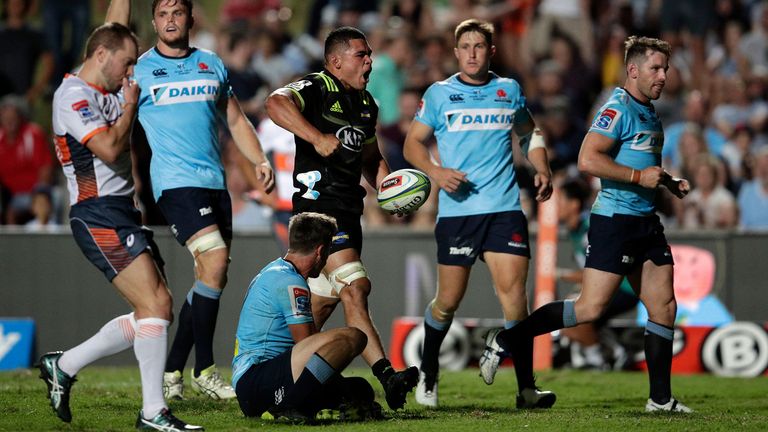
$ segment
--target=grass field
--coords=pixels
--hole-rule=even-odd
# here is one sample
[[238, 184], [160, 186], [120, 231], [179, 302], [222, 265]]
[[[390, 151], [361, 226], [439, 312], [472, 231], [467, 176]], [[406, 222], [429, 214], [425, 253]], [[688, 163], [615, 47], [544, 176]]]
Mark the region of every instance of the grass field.
[[[436, 410], [421, 409], [410, 397], [406, 410], [389, 414], [389, 420], [361, 423], [322, 422], [319, 426], [294, 426], [243, 418], [235, 401], [208, 401], [190, 393], [186, 401], [172, 402], [171, 406], [179, 417], [192, 423], [204, 425], [208, 431], [287, 430], [393, 431], [446, 432], [469, 431], [653, 431], [768, 431], [768, 378], [744, 379], [719, 378], [706, 375], [672, 377], [675, 396], [697, 412], [687, 415], [669, 415], [647, 414], [643, 412], [647, 391], [647, 379], [644, 373], [602, 373], [567, 371], [556, 371], [539, 374], [539, 384], [558, 393], [558, 401], [552, 410], [521, 411], [514, 409], [515, 378], [512, 369], [501, 369], [493, 386], [486, 386], [477, 375], [477, 370], [444, 373], [441, 379], [440, 395], [441, 407]], [[0, 373], [0, 431], [126, 431], [132, 429], [140, 404], [140, 383], [137, 369], [129, 367], [113, 368], [95, 367], [82, 370], [73, 389], [72, 402], [73, 422], [67, 425], [57, 419], [48, 405], [43, 384], [37, 377], [37, 369]], [[372, 379], [366, 370], [353, 370], [349, 375], [357, 374]]]

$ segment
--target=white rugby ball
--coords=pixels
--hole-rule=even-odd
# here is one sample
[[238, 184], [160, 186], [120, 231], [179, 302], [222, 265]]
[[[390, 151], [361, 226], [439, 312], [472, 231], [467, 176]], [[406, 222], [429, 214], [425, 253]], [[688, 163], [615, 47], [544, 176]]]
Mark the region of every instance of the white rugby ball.
[[426, 201], [430, 194], [431, 188], [430, 180], [426, 174], [416, 169], [401, 169], [391, 173], [384, 178], [378, 189], [377, 201], [381, 208], [390, 212], [398, 212], [406, 214], [416, 211]]

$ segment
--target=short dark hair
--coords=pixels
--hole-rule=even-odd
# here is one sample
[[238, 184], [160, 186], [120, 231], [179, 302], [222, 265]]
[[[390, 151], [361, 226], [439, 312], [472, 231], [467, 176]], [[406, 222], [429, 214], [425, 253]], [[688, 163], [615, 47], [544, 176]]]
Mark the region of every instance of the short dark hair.
[[[192, 16], [193, 6], [192, 0], [176, 0], [176, 2], [180, 3], [188, 8], [188, 13]], [[167, 0], [153, 0], [151, 10], [152, 17], [154, 18], [154, 13], [157, 7], [161, 2], [165, 1]]]
[[582, 179], [577, 177], [578, 178], [571, 178], [563, 183], [560, 188], [561, 192], [569, 199], [574, 199], [579, 201], [581, 210], [583, 209], [591, 194], [591, 189], [588, 183]]
[[660, 39], [633, 35], [628, 37], [624, 43], [625, 49], [625, 56], [624, 58], [625, 66], [631, 63], [638, 64], [638, 58], [642, 58], [644, 62], [648, 50], [660, 52], [666, 55], [668, 60], [671, 56], [671, 47], [669, 43]]
[[468, 32], [476, 32], [480, 33], [484, 36], [489, 47], [492, 45], [494, 31], [494, 27], [491, 23], [475, 19], [468, 19], [458, 24], [455, 30], [455, 43], [457, 44], [462, 35]]
[[290, 217], [288, 228], [289, 234], [289, 248], [292, 252], [301, 253], [308, 253], [321, 244], [328, 246], [338, 229], [335, 218], [323, 214], [312, 212], [304, 212]]
[[330, 56], [330, 54], [337, 50], [338, 46], [343, 46], [345, 49], [349, 47], [349, 40], [359, 39], [366, 40], [365, 34], [360, 30], [356, 28], [348, 26], [344, 26], [332, 30], [325, 39], [324, 50], [324, 54], [325, 62], [328, 63]]
[[128, 39], [132, 41], [138, 50], [138, 38], [130, 29], [121, 24], [112, 22], [103, 24], [94, 30], [89, 37], [86, 43], [85, 59], [88, 59], [93, 55], [99, 46], [103, 46], [112, 53], [124, 47], [124, 40]]

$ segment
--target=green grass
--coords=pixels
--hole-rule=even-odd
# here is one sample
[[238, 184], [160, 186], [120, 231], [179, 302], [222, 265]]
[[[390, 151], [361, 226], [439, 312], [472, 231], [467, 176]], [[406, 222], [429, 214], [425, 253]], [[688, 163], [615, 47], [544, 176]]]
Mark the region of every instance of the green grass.
[[[768, 378], [744, 379], [719, 378], [707, 375], [673, 376], [673, 390], [678, 398], [697, 412], [689, 415], [669, 415], [647, 414], [643, 412], [647, 391], [647, 379], [645, 373], [599, 373], [568, 371], [556, 371], [539, 374], [539, 384], [558, 393], [558, 401], [552, 410], [521, 411], [514, 409], [515, 378], [511, 369], [501, 370], [493, 387], [484, 385], [474, 369], [461, 372], [444, 372], [441, 380], [440, 395], [441, 407], [436, 410], [421, 409], [410, 396], [406, 411], [389, 414], [390, 420], [362, 423], [325, 422], [318, 426], [291, 426], [243, 418], [236, 401], [210, 401], [189, 393], [186, 401], [173, 402], [171, 406], [179, 417], [193, 423], [205, 425], [208, 431], [286, 430], [395, 431], [441, 432], [472, 431], [654, 431], [768, 431]], [[73, 390], [72, 400], [73, 422], [68, 426], [57, 419], [48, 405], [43, 384], [37, 377], [36, 369], [0, 373], [0, 431], [131, 431], [140, 405], [140, 383], [137, 369], [130, 367], [113, 368], [93, 367], [82, 371]], [[373, 379], [366, 370], [353, 370], [349, 375], [356, 374]]]

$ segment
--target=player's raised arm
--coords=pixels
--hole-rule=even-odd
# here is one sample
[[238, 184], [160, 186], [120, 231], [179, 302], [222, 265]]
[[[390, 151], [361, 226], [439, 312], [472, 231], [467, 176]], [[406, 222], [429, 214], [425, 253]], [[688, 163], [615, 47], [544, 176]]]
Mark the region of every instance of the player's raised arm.
[[303, 104], [292, 91], [286, 88], [281, 88], [276, 90], [268, 96], [265, 106], [268, 115], [277, 125], [289, 131], [298, 137], [312, 144], [315, 148], [318, 154], [325, 157], [330, 155], [339, 149], [340, 144], [339, 140], [334, 135], [322, 133], [307, 120], [301, 113], [299, 107]]
[[106, 14], [105, 23], [114, 22], [124, 25], [124, 26], [129, 27], [131, 8], [131, 0], [111, 0]]
[[407, 161], [416, 168], [424, 172], [437, 183], [439, 187], [450, 193], [456, 192], [462, 184], [467, 181], [466, 174], [458, 170], [442, 167], [433, 163], [427, 148], [427, 143], [433, 134], [433, 130], [430, 126], [415, 120], [411, 124], [405, 139], [403, 151]]
[[253, 125], [243, 112], [235, 95], [227, 98], [226, 115], [227, 122], [235, 144], [242, 153], [255, 167], [259, 179], [262, 183], [267, 194], [274, 188], [274, 173], [271, 165], [264, 152]]
[[125, 101], [122, 107], [123, 112], [116, 122], [95, 135], [85, 143], [86, 147], [98, 157], [105, 162], [112, 163], [116, 161], [120, 154], [127, 150], [132, 126], [137, 110], [137, 102], [139, 93], [139, 89], [135, 82], [131, 82], [127, 78], [123, 78], [123, 93]]

